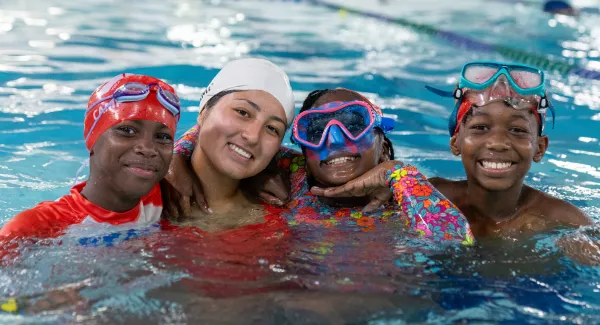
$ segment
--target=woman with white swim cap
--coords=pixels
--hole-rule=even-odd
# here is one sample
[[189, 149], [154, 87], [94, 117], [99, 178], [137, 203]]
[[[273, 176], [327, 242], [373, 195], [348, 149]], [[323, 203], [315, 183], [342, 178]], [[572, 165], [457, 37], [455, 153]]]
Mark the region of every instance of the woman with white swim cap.
[[[207, 231], [217, 231], [250, 224], [262, 223], [265, 219], [266, 205], [257, 204], [241, 190], [240, 181], [257, 175], [267, 167], [278, 151], [288, 126], [292, 123], [294, 116], [294, 99], [288, 77], [283, 70], [271, 62], [263, 59], [250, 58], [231, 61], [217, 74], [205, 91], [200, 102], [200, 112], [198, 118], [199, 129], [197, 143], [191, 155], [190, 165], [204, 193], [205, 201], [198, 205], [192, 205], [191, 211], [184, 211], [186, 223], [191, 223]], [[176, 179], [186, 175], [171, 175], [167, 177], [171, 184], [177, 186]]]

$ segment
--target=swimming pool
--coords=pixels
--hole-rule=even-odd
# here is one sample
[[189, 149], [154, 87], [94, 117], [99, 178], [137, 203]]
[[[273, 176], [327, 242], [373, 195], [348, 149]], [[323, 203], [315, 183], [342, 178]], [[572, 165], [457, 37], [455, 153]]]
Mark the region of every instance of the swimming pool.
[[[499, 54], [474, 51], [403, 26], [309, 4], [280, 1], [171, 1], [156, 2], [82, 1], [12, 1], [0, 9], [0, 97], [0, 225], [18, 212], [43, 200], [53, 200], [67, 193], [87, 153], [82, 138], [83, 112], [88, 96], [104, 80], [123, 71], [152, 75], [176, 85], [185, 108], [177, 134], [181, 134], [195, 122], [200, 94], [222, 64], [236, 57], [255, 56], [268, 58], [283, 67], [290, 77], [298, 105], [312, 89], [341, 86], [363, 92], [399, 122], [392, 138], [399, 159], [417, 165], [426, 176], [463, 177], [462, 164], [448, 151], [447, 118], [451, 108], [447, 100], [426, 92], [424, 85], [451, 88], [464, 61], [476, 59], [502, 59]], [[401, 248], [390, 256], [369, 251], [380, 260], [376, 268], [358, 257], [347, 263], [323, 257], [332, 245], [341, 245], [346, 252], [355, 252], [357, 243], [375, 240], [366, 235], [302, 246], [307, 253], [296, 256], [297, 272], [282, 270], [279, 258], [244, 266], [249, 273], [255, 268], [272, 270], [271, 277], [261, 284], [282, 285], [299, 280], [316, 290], [305, 293], [297, 291], [214, 300], [196, 294], [188, 288], [206, 283], [194, 278], [174, 261], [192, 259], [197, 241], [161, 233], [152, 227], [132, 232], [125, 229], [115, 242], [128, 237], [150, 237], [144, 241], [127, 241], [111, 248], [89, 242], [83, 246], [52, 242], [26, 249], [18, 266], [0, 270], [0, 296], [46, 297], [60, 286], [73, 285], [87, 303], [60, 303], [49, 312], [20, 316], [0, 314], [0, 323], [43, 323], [150, 323], [240, 323], [323, 323], [319, 316], [302, 309], [333, 309], [341, 319], [378, 324], [401, 324], [405, 322], [443, 324], [451, 322], [525, 324], [557, 323], [578, 324], [600, 323], [599, 269], [577, 265], [557, 252], [552, 241], [569, 231], [558, 231], [523, 242], [482, 242], [478, 248], [459, 251], [458, 258], [405, 257]], [[403, 18], [493, 44], [501, 44], [532, 53], [550, 54], [590, 69], [600, 70], [600, 29], [595, 15], [561, 19], [546, 15], [533, 6], [468, 0], [455, 2], [389, 0], [385, 2], [337, 1], [344, 5]], [[551, 145], [542, 163], [534, 165], [526, 182], [579, 206], [597, 221], [600, 216], [600, 81], [550, 72], [552, 96], [557, 109], [556, 128], [547, 128]], [[193, 257], [204, 266], [211, 263], [218, 269], [231, 267], [210, 256]], [[579, 231], [583, 240], [597, 237], [595, 228]], [[328, 268], [340, 271], [335, 276], [321, 271]], [[349, 283], [368, 283], [356, 291]]]

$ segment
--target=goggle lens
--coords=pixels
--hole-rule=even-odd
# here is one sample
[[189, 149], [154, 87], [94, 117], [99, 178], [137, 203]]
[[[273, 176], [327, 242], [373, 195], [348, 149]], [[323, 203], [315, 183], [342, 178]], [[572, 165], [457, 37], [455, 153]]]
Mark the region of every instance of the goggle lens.
[[371, 111], [367, 107], [360, 104], [352, 104], [344, 106], [342, 103], [335, 103], [338, 105], [342, 104], [338, 110], [334, 105], [329, 105], [331, 108], [326, 107], [322, 109], [315, 109], [308, 111], [300, 116], [296, 122], [298, 138], [302, 140], [317, 146], [322, 142], [332, 124], [341, 124], [346, 131], [353, 137], [357, 137], [369, 127], [373, 123]]
[[[542, 85], [543, 80], [541, 72], [537, 70], [518, 66], [505, 66], [507, 67], [509, 76], [515, 84], [523, 89], [529, 89], [538, 87]], [[474, 84], [482, 85], [491, 80], [499, 71], [505, 67], [500, 65], [496, 66], [479, 63], [474, 63], [466, 65], [463, 74], [463, 78]]]
[[509, 72], [510, 76], [516, 84], [520, 87], [524, 89], [534, 88], [540, 86], [542, 83], [542, 77], [539, 73], [530, 71], [522, 70], [511, 69]]
[[354, 110], [344, 110], [328, 113], [317, 113], [308, 115], [304, 118], [306, 125], [306, 133], [307, 141], [316, 144], [320, 142], [321, 138], [325, 132], [328, 125], [332, 120], [338, 120], [352, 135], [356, 137], [367, 128], [368, 124], [364, 114]]
[[465, 69], [464, 74], [464, 78], [473, 83], [478, 84], [483, 84], [490, 80], [499, 70], [497, 67], [493, 67], [480, 65], [468, 65]]

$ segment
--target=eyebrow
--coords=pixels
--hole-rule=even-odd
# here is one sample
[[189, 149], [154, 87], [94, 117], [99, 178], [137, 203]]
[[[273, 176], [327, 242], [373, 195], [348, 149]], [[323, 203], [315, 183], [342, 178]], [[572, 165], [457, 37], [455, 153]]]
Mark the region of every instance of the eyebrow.
[[[472, 116], [489, 116], [489, 113], [477, 110], [473, 110]], [[526, 116], [525, 116], [522, 114], [511, 114], [511, 118], [516, 118], [521, 119], [527, 122], [529, 122], [529, 121]]]
[[490, 115], [486, 112], [479, 110], [473, 110], [472, 112], [472, 116], [488, 116]]
[[525, 116], [521, 114], [513, 114], [512, 113], [511, 118], [515, 118], [525, 120], [523, 121], [529, 122], [529, 121], [526, 116]]
[[242, 99], [244, 98], [240, 99], [237, 100], [241, 100], [246, 102], [256, 110], [256, 111], [261, 112], [262, 110], [259, 105], [250, 100], [246, 99]]
[[131, 120], [126, 120], [121, 122], [121, 123], [128, 122], [135, 125], [139, 127], [142, 127], [143, 125], [143, 121], [138, 119], [134, 120], [133, 119]]
[[[143, 120], [127, 120], [122, 122], [129, 122], [141, 128], [145, 126], [144, 125]], [[159, 127], [155, 130], [162, 131], [165, 129], [171, 130], [169, 128], [169, 127], [164, 124], [165, 123], [157, 122], [159, 123]]]
[[[240, 99], [238, 99], [246, 102], [253, 108], [260, 113], [262, 110], [259, 105], [250, 100], [242, 98]], [[287, 125], [285, 121], [284, 121], [280, 118], [276, 116], [270, 116], [269, 118], [280, 122], [285, 125]]]

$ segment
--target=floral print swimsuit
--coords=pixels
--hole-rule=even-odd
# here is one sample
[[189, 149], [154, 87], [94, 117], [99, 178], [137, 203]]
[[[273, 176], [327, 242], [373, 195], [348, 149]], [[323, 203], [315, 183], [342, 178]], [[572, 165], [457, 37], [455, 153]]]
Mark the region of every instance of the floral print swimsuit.
[[[339, 226], [343, 228], [349, 226], [364, 232], [368, 232], [376, 229], [378, 225], [384, 226], [389, 221], [402, 223], [406, 229], [411, 229], [416, 237], [426, 237], [438, 242], [460, 242], [465, 245], [471, 245], [473, 241], [473, 236], [467, 220], [457, 207], [444, 197], [415, 167], [399, 163], [387, 172], [387, 183], [393, 192], [394, 201], [372, 213], [362, 214], [362, 207], [350, 208], [339, 208], [331, 207], [321, 202], [318, 197], [312, 195], [309, 190], [305, 166], [305, 158], [299, 152], [282, 146], [277, 156], [277, 161], [279, 166], [289, 171], [291, 182], [291, 201], [288, 205], [289, 210], [284, 213], [290, 226], [306, 226], [310, 225], [328, 228]], [[199, 130], [197, 125], [188, 130], [176, 143], [174, 153], [189, 157], [191, 156]]]
[[291, 201], [288, 205], [289, 211], [285, 212], [290, 225], [294, 226], [304, 224], [320, 225], [327, 228], [335, 226], [353, 226], [363, 232], [374, 231], [379, 224], [383, 225], [392, 221], [400, 221], [406, 229], [412, 229], [417, 237], [429, 237], [435, 241], [458, 241], [466, 245], [473, 244], [473, 238], [470, 227], [466, 219], [458, 209], [428, 182], [426, 178], [414, 167], [409, 165], [399, 164], [387, 172], [387, 183], [393, 192], [394, 201], [373, 212], [368, 214], [362, 212], [362, 207], [350, 208], [335, 208], [322, 203], [319, 198], [311, 193], [308, 185], [304, 156], [291, 149], [281, 147], [277, 160], [280, 167], [289, 169], [291, 182]]

